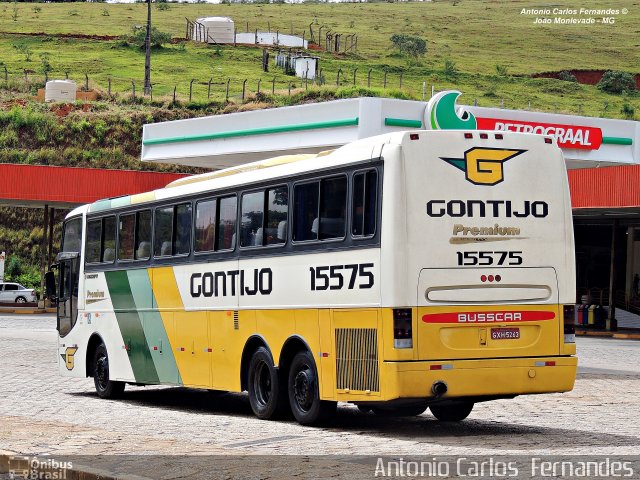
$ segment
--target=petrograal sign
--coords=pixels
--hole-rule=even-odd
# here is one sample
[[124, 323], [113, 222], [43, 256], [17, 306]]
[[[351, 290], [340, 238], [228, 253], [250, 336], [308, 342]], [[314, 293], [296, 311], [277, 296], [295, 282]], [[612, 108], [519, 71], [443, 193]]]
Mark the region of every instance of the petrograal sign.
[[600, 148], [603, 136], [600, 128], [587, 126], [569, 125], [546, 123], [494, 118], [480, 118], [476, 117], [478, 130], [485, 130], [507, 131], [545, 135], [554, 137], [561, 148], [565, 148], [589, 150], [596, 150]]

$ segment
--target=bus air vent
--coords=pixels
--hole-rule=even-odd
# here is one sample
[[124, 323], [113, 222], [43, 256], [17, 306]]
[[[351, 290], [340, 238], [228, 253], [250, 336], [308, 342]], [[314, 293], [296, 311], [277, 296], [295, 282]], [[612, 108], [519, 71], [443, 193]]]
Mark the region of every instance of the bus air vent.
[[233, 312], [234, 329], [237, 330], [239, 329], [239, 315], [237, 310]]
[[335, 329], [336, 339], [336, 356], [337, 388], [353, 391], [366, 391], [379, 392], [379, 375], [377, 329], [355, 328]]

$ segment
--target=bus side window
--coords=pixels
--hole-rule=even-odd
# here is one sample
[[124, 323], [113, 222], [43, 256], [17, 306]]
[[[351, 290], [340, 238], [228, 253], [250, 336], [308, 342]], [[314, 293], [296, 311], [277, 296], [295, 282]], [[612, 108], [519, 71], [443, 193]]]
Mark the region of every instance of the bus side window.
[[318, 223], [319, 185], [318, 181], [311, 183], [301, 184], [295, 185], [294, 190], [293, 213], [293, 231], [292, 236], [294, 241], [316, 240], [318, 237]]
[[240, 239], [240, 246], [245, 247], [262, 246], [264, 235], [263, 227], [264, 209], [264, 191], [248, 193], [242, 195], [241, 210]]
[[87, 230], [85, 250], [85, 263], [99, 263], [101, 254], [102, 226], [102, 219], [95, 220], [87, 221]]
[[196, 203], [195, 228], [195, 252], [206, 252], [214, 250], [214, 241], [216, 210], [216, 199], [201, 201]]
[[288, 195], [288, 186], [272, 188], [267, 190], [267, 207], [264, 236], [264, 245], [272, 245], [285, 243], [287, 236]]
[[158, 208], [155, 211], [154, 234], [154, 256], [170, 256], [172, 252], [173, 214], [173, 206], [168, 207]]
[[109, 263], [113, 262], [115, 259], [116, 237], [116, 216], [110, 216], [103, 219], [103, 240], [101, 258], [102, 262]]
[[137, 212], [136, 217], [135, 254], [135, 260], [146, 260], [150, 258], [151, 244], [151, 212], [148, 210]]
[[184, 255], [190, 253], [191, 237], [192, 207], [190, 203], [176, 205], [175, 216], [176, 221], [175, 226], [174, 244], [173, 255]]
[[340, 238], [344, 238], [346, 231], [347, 180], [346, 176], [326, 179], [321, 180], [320, 203], [320, 213], [319, 240]]
[[134, 257], [134, 245], [135, 223], [135, 214], [128, 214], [126, 215], [120, 215], [119, 218], [118, 243], [118, 260], [132, 260]]
[[377, 188], [377, 172], [374, 170], [364, 172], [356, 173], [353, 177], [352, 220], [352, 235], [355, 237], [369, 237], [375, 234], [376, 224]]
[[231, 250], [235, 248], [235, 236], [237, 212], [237, 199], [235, 195], [234, 196], [224, 197], [219, 199], [219, 206], [217, 214], [217, 218], [216, 251], [221, 250]]

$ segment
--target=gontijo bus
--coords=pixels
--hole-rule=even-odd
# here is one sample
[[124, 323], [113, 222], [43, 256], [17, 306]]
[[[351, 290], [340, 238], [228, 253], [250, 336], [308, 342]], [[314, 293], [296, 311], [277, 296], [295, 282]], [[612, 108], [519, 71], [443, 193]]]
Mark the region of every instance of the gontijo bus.
[[60, 372], [69, 377], [93, 377], [98, 396], [108, 398], [121, 394], [126, 384], [159, 384], [248, 393], [252, 410], [259, 418], [270, 419], [289, 409], [301, 424], [314, 424], [333, 414], [337, 402], [350, 402], [381, 415], [417, 415], [429, 408], [438, 420], [457, 421], [467, 417], [475, 403], [527, 394], [571, 391], [577, 367], [573, 314], [575, 265], [569, 191], [564, 160], [553, 139], [529, 134], [468, 131], [411, 131], [371, 137], [319, 155], [286, 156], [174, 181], [162, 190], [101, 201], [74, 209], [64, 221], [62, 251], [58, 257], [57, 287]]

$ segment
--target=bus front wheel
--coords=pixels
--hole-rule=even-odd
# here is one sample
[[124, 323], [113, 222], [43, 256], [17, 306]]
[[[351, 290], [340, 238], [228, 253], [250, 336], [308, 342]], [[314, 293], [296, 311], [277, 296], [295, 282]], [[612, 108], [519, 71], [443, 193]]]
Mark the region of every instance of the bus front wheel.
[[107, 351], [104, 344], [100, 344], [96, 349], [93, 363], [94, 369], [93, 373], [95, 388], [99, 397], [108, 399], [111, 398], [116, 398], [121, 395], [125, 387], [125, 382], [111, 381], [109, 375], [109, 363]]
[[464, 402], [455, 404], [442, 406], [434, 405], [429, 407], [432, 413], [438, 420], [443, 421], [455, 422], [464, 420], [472, 411], [474, 404], [473, 402]]
[[248, 389], [250, 405], [255, 415], [261, 419], [269, 419], [274, 417], [283, 412], [286, 406], [286, 392], [281, 384], [278, 372], [274, 365], [273, 359], [271, 353], [264, 347], [259, 347], [254, 353], [249, 364], [248, 377]]
[[289, 370], [288, 383], [288, 387], [289, 401], [293, 415], [300, 424], [307, 425], [312, 425], [321, 423], [327, 420], [336, 410], [337, 402], [319, 400], [319, 392], [318, 377], [313, 356], [307, 351], [301, 351], [296, 354], [293, 359]]

